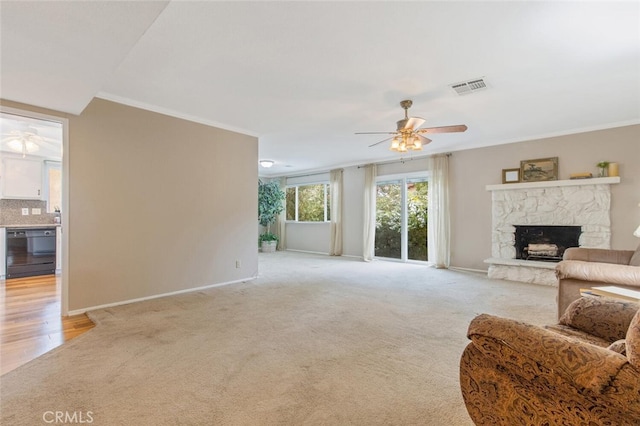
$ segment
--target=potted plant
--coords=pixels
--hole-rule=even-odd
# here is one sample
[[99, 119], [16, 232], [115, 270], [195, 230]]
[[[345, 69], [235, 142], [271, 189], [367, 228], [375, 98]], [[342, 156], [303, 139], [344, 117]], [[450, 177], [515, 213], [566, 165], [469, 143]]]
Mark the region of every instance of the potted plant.
[[278, 236], [274, 234], [269, 232], [265, 232], [259, 236], [259, 241], [262, 252], [266, 252], [270, 253], [275, 252], [277, 245], [278, 240]]
[[259, 224], [265, 228], [265, 232], [260, 235], [259, 240], [263, 252], [274, 252], [278, 241], [277, 235], [273, 234], [270, 229], [276, 218], [283, 210], [283, 201], [285, 198], [285, 193], [281, 190], [278, 181], [264, 182], [259, 179], [258, 186], [258, 216]]

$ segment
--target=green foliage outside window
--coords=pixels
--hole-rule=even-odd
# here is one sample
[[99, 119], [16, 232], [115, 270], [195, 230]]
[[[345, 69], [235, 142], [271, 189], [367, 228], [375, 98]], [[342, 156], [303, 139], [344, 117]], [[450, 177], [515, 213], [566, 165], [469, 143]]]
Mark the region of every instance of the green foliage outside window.
[[395, 258], [399, 259], [401, 255], [401, 186], [396, 183], [390, 183], [386, 184], [378, 184], [376, 190], [376, 222], [375, 245], [375, 255], [380, 257]]
[[[377, 185], [376, 205], [376, 223], [375, 252], [376, 256], [400, 259], [401, 255], [401, 235], [402, 213], [401, 205], [402, 201], [401, 186], [397, 181], [390, 183], [382, 183]], [[428, 182], [424, 181], [409, 182], [407, 188], [407, 214], [408, 258], [412, 260], [427, 260], [427, 212]]]
[[296, 203], [296, 187], [290, 187], [286, 189], [286, 220], [292, 221], [296, 220], [295, 213], [296, 213], [295, 209]]
[[428, 191], [428, 182], [417, 182], [410, 186], [407, 193], [408, 199], [408, 258], [412, 260], [421, 260], [428, 261], [427, 239], [428, 215], [427, 211]]
[[[312, 185], [302, 185], [295, 187], [288, 187], [286, 193], [286, 216], [287, 220], [296, 220], [302, 222], [325, 222], [325, 204], [326, 202], [327, 214], [326, 220], [330, 220], [329, 189], [329, 184], [314, 184]], [[298, 213], [296, 219], [296, 204]], [[297, 198], [296, 195], [296, 188], [297, 190]]]

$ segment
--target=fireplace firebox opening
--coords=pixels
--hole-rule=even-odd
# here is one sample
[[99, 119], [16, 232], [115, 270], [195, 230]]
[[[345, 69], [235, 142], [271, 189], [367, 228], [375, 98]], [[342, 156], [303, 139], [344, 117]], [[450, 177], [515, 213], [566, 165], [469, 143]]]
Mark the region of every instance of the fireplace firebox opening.
[[561, 261], [565, 250], [570, 247], [579, 247], [579, 238], [582, 231], [581, 226], [571, 226], [549, 225], [541, 226], [515, 225], [515, 239], [516, 259], [557, 262]]

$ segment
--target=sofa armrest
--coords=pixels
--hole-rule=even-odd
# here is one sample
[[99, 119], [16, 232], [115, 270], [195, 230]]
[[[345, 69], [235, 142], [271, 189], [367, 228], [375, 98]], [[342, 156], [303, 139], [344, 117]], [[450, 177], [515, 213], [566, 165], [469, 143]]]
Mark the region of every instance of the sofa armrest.
[[620, 264], [590, 262], [574, 260], [563, 260], [556, 265], [556, 276], [560, 279], [574, 279], [602, 284], [601, 283], [617, 284], [631, 286], [636, 286], [640, 287], [640, 267]]
[[561, 335], [537, 326], [509, 319], [483, 314], [471, 321], [468, 332], [468, 336], [476, 348], [502, 366], [528, 380], [533, 380], [540, 376], [553, 377], [559, 375], [566, 381], [581, 389], [588, 389], [595, 393], [601, 393], [607, 389], [624, 365], [628, 363], [626, 358], [616, 352]]
[[590, 248], [572, 247], [566, 249], [563, 255], [563, 260], [575, 260], [589, 262], [596, 262], [628, 265], [634, 253], [632, 250], [615, 250]]

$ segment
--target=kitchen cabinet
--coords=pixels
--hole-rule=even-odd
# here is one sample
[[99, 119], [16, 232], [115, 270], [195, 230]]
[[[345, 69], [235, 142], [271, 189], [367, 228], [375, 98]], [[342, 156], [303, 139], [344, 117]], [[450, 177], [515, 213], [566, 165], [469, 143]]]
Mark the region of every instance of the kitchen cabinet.
[[42, 199], [42, 161], [38, 160], [8, 157], [2, 159], [2, 198], [25, 199]]
[[5, 279], [6, 271], [6, 252], [5, 254], [6, 246], [6, 229], [0, 226], [0, 279]]

